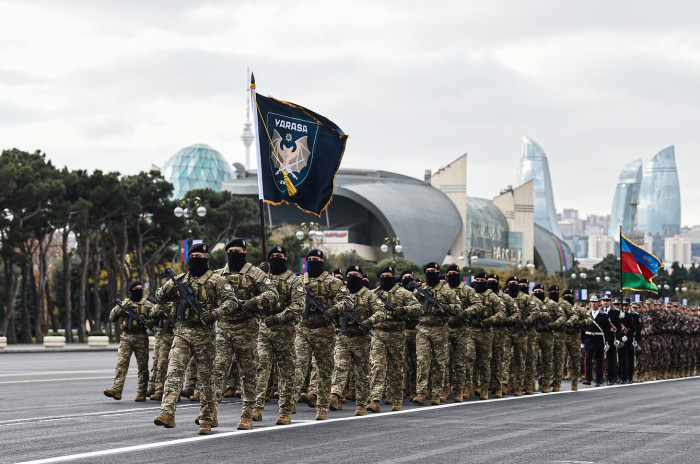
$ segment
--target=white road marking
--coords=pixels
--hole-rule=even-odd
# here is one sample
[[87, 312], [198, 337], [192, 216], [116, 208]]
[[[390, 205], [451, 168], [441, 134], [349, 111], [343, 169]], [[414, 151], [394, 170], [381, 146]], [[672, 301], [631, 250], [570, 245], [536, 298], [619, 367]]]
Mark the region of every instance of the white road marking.
[[84, 374], [93, 374], [114, 373], [114, 369], [93, 369], [91, 370], [72, 370], [74, 371], [67, 370], [45, 371], [46, 370], [30, 371], [4, 371], [0, 373], [0, 377], [12, 377], [29, 376], [52, 375]]
[[363, 420], [386, 417], [396, 415], [420, 413], [444, 408], [467, 407], [494, 402], [498, 402], [551, 397], [555, 395], [570, 394], [582, 394], [616, 388], [633, 387], [668, 382], [696, 379], [700, 376], [673, 379], [652, 381], [632, 384], [605, 386], [584, 389], [575, 392], [570, 390], [550, 393], [545, 395], [542, 394], [473, 401], [415, 408], [363, 416], [353, 416], [329, 419], [321, 421], [294, 421], [290, 424], [285, 426], [266, 427], [247, 430], [217, 433], [217, 434], [149, 443], [138, 445], [55, 457], [37, 460], [20, 462], [16, 464], [41, 464], [68, 461], [161, 448], [206, 440], [212, 440], [232, 437], [255, 433], [278, 432], [293, 428], [313, 426], [319, 426], [324, 424], [356, 420]]

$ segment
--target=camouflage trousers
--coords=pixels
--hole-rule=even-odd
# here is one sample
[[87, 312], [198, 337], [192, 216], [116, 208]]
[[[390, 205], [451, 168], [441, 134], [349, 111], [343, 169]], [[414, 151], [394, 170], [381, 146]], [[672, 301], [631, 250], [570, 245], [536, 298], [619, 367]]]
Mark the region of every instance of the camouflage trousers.
[[370, 352], [370, 344], [371, 340], [370, 336], [365, 335], [350, 337], [343, 334], [339, 334], [335, 345], [334, 356], [334, 366], [332, 374], [332, 380], [331, 393], [335, 393], [342, 399], [343, 393], [351, 367], [355, 374], [356, 405], [366, 405], [369, 395], [369, 386], [370, 366], [369, 362]]
[[404, 378], [404, 388], [408, 395], [416, 394], [416, 377], [417, 373], [416, 360], [416, 341], [417, 329], [408, 329], [405, 331], [405, 335]]
[[[317, 411], [328, 411], [330, 400], [331, 378], [333, 367], [333, 354], [335, 343], [335, 330], [333, 326], [328, 326], [312, 329], [303, 325], [298, 325], [295, 340], [295, 352], [296, 356], [294, 385], [295, 391], [295, 404], [301, 392], [300, 387], [304, 382], [309, 366], [310, 358], [314, 357], [317, 370], [316, 393], [318, 397], [317, 406]], [[313, 389], [311, 384], [309, 390]]]
[[276, 364], [277, 367], [279, 387], [279, 397], [278, 404], [280, 413], [291, 414], [293, 405], [295, 353], [294, 349], [295, 335], [295, 327], [290, 322], [271, 328], [261, 324], [257, 342], [258, 363], [257, 367], [255, 393], [256, 397], [255, 404], [256, 408], [264, 409], [269, 378]]
[[500, 382], [514, 387], [516, 391], [521, 391], [524, 387], [524, 375], [526, 355], [528, 336], [521, 327], [511, 327], [505, 340], [503, 366], [503, 374]]
[[122, 393], [129, 366], [132, 353], [136, 356], [138, 372], [138, 377], [137, 396], [145, 396], [147, 390], [149, 375], [148, 365], [149, 357], [149, 342], [147, 334], [130, 335], [122, 332], [118, 352], [113, 389]]
[[379, 329], [374, 329], [372, 334], [369, 359], [371, 372], [370, 401], [380, 401], [385, 394], [393, 402], [403, 401], [404, 370], [406, 343], [405, 331], [389, 332]]
[[491, 389], [501, 388], [502, 386], [504, 367], [506, 340], [508, 337], [508, 329], [504, 326], [493, 327], [493, 341], [492, 346], [491, 369], [489, 387]]
[[466, 383], [467, 365], [467, 349], [469, 333], [468, 326], [461, 327], [449, 328], [449, 360], [451, 385], [459, 389], [463, 389]]
[[217, 321], [216, 336], [216, 357], [213, 378], [215, 390], [215, 396], [217, 403], [225, 389], [229, 374], [234, 362], [236, 362], [239, 372], [242, 389], [242, 415], [251, 415], [255, 403], [256, 363], [256, 352], [259, 328], [259, 322], [252, 317], [243, 321], [233, 323], [226, 321]]
[[192, 357], [189, 362], [186, 369], [186, 382], [185, 389], [194, 392], [200, 389], [200, 382], [198, 382], [197, 369], [198, 371], [197, 361], [195, 357]]
[[156, 347], [154, 351], [154, 370], [155, 372], [154, 387], [155, 392], [163, 393], [167, 371], [170, 352], [174, 338], [174, 334], [170, 333], [161, 333], [157, 340]]
[[578, 381], [581, 375], [581, 362], [582, 358], [581, 353], [581, 338], [580, 331], [576, 330], [565, 334], [563, 358], [565, 360], [568, 356], [571, 361], [571, 381]]
[[[466, 384], [467, 388], [487, 389], [491, 374], [491, 363], [493, 340], [494, 336], [492, 330], [481, 328], [469, 327], [469, 333], [467, 347], [467, 361]], [[477, 385], [473, 385], [474, 373], [474, 366], [478, 360], [478, 374]]]
[[[565, 363], [566, 345], [566, 334], [562, 329], [554, 332], [553, 338], [552, 359], [552, 377], [554, 386], [560, 387], [562, 382], [563, 372]], [[580, 348], [580, 343], [578, 345]]]
[[216, 350], [214, 329], [206, 326], [188, 327], [178, 322], [175, 329], [174, 340], [169, 355], [168, 367], [161, 407], [161, 412], [174, 415], [188, 364], [193, 356], [196, 359], [198, 378], [201, 383], [200, 415], [200, 420], [205, 423], [211, 423], [214, 406], [214, 399], [211, 374], [213, 367]]
[[161, 330], [157, 330], [154, 335], [155, 342], [154, 345], [154, 349], [152, 355], [151, 367], [147, 389], [149, 391], [155, 390], [155, 383], [156, 373], [158, 362], [159, 356], [158, 347], [162, 332]]
[[445, 385], [445, 377], [448, 354], [449, 331], [447, 325], [437, 326], [423, 326], [422, 323], [417, 326], [416, 343], [416, 391], [420, 394], [426, 395], [429, 389], [429, 383], [434, 395], [439, 395], [442, 391]]
[[527, 331], [527, 336], [525, 342], [525, 368], [523, 380], [523, 387], [527, 390], [534, 391], [536, 382], [537, 372], [537, 362], [539, 351], [538, 338], [538, 334], [535, 329], [529, 328]]
[[554, 335], [551, 330], [545, 330], [537, 332], [537, 341], [539, 349], [540, 359], [540, 369], [539, 384], [541, 390], [545, 384], [548, 388], [552, 380], [553, 356]]

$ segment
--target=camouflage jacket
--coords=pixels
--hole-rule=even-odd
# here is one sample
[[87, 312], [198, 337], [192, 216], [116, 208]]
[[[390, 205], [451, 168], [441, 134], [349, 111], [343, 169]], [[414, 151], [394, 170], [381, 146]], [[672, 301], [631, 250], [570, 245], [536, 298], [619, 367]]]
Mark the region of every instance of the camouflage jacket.
[[520, 311], [522, 319], [527, 329], [533, 328], [541, 317], [541, 312], [540, 307], [532, 296], [526, 293], [520, 292], [514, 300], [514, 302]]
[[149, 318], [156, 324], [157, 330], [166, 332], [167, 333], [173, 333], [176, 314], [176, 310], [172, 304], [168, 305], [158, 304], [153, 305]]
[[457, 287], [453, 288], [462, 306], [462, 318], [481, 311], [482, 302], [475, 290], [470, 286], [466, 285], [463, 281]]
[[[341, 281], [326, 271], [315, 278], [309, 277], [308, 272], [303, 275], [303, 281], [306, 291], [311, 293], [320, 304], [328, 311], [337, 316], [346, 311], [351, 311], [354, 306], [354, 302], [345, 284]], [[307, 297], [304, 313], [306, 317], [301, 320], [301, 325], [313, 328], [331, 325], [333, 324], [326, 320], [320, 312], [310, 304]]]
[[266, 273], [257, 267], [247, 262], [238, 272], [233, 272], [229, 270], [228, 263], [221, 269], [215, 271], [217, 275], [222, 276], [229, 282], [240, 302], [240, 307], [229, 315], [222, 317], [222, 321], [227, 321], [234, 322], [248, 319], [255, 315], [246, 312], [243, 307], [244, 303], [251, 299], [255, 301], [257, 306], [258, 310], [273, 306], [279, 298], [278, 291]]
[[[238, 300], [234, 291], [225, 278], [210, 270], [200, 277], [194, 277], [188, 272], [178, 275], [175, 279], [190, 286], [202, 310], [211, 312], [215, 308], [221, 317], [229, 317], [238, 308]], [[156, 301], [161, 304], [173, 304], [177, 309], [176, 321], [191, 321], [202, 322], [192, 308], [186, 307], [180, 310], [179, 306], [180, 300], [174, 282], [170, 280], [156, 291]]]
[[423, 305], [422, 313], [419, 317], [420, 324], [427, 326], [439, 326], [447, 324], [447, 314], [441, 313], [435, 305], [431, 304], [425, 304], [419, 290], [428, 290], [433, 296], [433, 297], [441, 303], [443, 308], [457, 314], [462, 312], [462, 306], [455, 292], [444, 281], [440, 281], [436, 286], [431, 287], [424, 283], [416, 289], [415, 294], [416, 298]]
[[582, 326], [586, 324], [588, 316], [587, 312], [578, 304], [572, 304], [562, 298], [561, 297], [559, 304], [564, 312], [566, 319], [563, 325], [564, 329], [568, 332], [577, 332]]
[[276, 275], [272, 274], [269, 277], [280, 298], [272, 305], [265, 307], [265, 310], [271, 314], [275, 314], [281, 323], [291, 322], [299, 318], [305, 306], [306, 294], [301, 278], [288, 269], [284, 273]]
[[[377, 324], [384, 322], [388, 316], [383, 304], [374, 292], [363, 286], [357, 293], [349, 293], [353, 300], [353, 307], [352, 312], [356, 314], [361, 322], [369, 320], [372, 327]], [[348, 318], [346, 323], [349, 333], [354, 329], [356, 332], [360, 329], [354, 321]], [[341, 312], [341, 319], [345, 316]]]
[[[145, 296], [138, 302], [133, 302], [129, 297], [122, 301], [122, 306], [127, 307], [132, 306], [134, 312], [143, 318], [146, 322], [150, 323], [150, 315], [153, 307], [153, 303], [147, 299], [149, 297]], [[121, 330], [126, 333], [128, 326], [130, 317], [126, 312], [122, 312], [118, 317], [116, 314], [119, 309], [119, 305], [115, 305], [110, 312], [109, 319], [110, 322], [114, 322], [120, 319]], [[147, 333], [147, 328], [136, 319], [131, 318], [131, 328], [130, 333]]]
[[563, 326], [567, 319], [567, 317], [559, 303], [550, 299], [548, 296], [541, 302], [542, 318], [546, 323], [546, 328], [550, 330], [557, 331], [562, 330]]
[[502, 324], [510, 327], [514, 327], [520, 324], [522, 317], [520, 312], [520, 308], [516, 305], [515, 301], [510, 295], [505, 292], [501, 290], [498, 295], [502, 301], [504, 307], [505, 313], [505, 319]]
[[478, 294], [481, 300], [482, 306], [479, 315], [483, 321], [487, 326], [499, 324], [503, 324], [506, 320], [506, 314], [504, 305], [501, 299], [490, 289], [488, 289], [482, 293]]
[[[402, 287], [400, 284], [396, 284], [392, 289], [387, 292], [379, 288], [374, 289], [375, 294], [382, 296], [387, 299], [388, 303], [397, 309], [404, 312], [407, 317], [418, 318], [422, 313], [422, 306], [411, 292]], [[403, 314], [396, 314], [388, 308], [386, 308], [386, 320], [379, 322], [374, 327], [387, 330], [393, 329], [399, 326], [405, 326], [405, 319]]]

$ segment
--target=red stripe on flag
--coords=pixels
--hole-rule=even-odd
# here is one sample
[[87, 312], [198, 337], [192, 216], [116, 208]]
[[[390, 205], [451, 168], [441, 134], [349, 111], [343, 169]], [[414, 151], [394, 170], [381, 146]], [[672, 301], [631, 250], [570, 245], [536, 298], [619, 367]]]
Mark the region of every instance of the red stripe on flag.
[[621, 252], [621, 264], [622, 272], [627, 272], [629, 273], [643, 275], [648, 282], [654, 275], [652, 271], [645, 266], [640, 264], [634, 257], [631, 253], [625, 252]]

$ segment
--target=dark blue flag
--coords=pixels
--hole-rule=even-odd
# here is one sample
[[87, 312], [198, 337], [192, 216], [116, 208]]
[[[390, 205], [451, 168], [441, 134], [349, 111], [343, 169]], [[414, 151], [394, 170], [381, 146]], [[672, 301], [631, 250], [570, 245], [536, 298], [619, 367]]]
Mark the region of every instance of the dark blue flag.
[[254, 108], [256, 115], [256, 146], [258, 153], [258, 182], [260, 199], [276, 205], [283, 203], [294, 203], [302, 210], [319, 216], [332, 200], [334, 180], [343, 156], [348, 136], [332, 121], [316, 113], [296, 104], [258, 95], [253, 92]]

